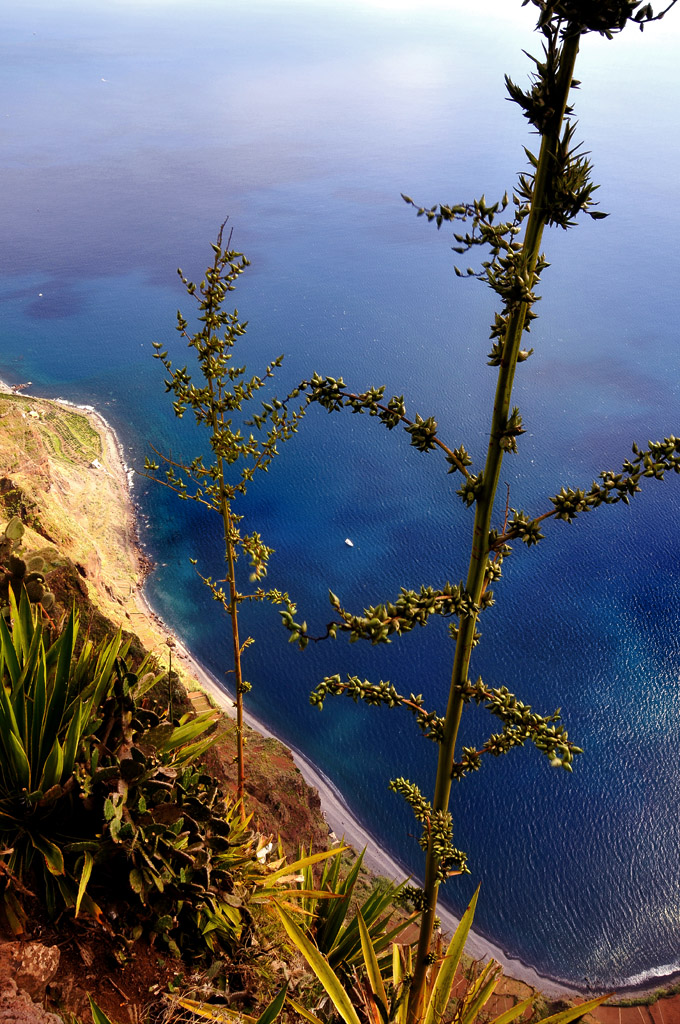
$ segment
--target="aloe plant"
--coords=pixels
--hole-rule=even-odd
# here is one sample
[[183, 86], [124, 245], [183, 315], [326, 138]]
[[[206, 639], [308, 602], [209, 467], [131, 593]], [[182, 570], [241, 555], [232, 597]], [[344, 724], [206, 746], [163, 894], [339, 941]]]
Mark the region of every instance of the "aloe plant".
[[199, 961], [244, 947], [251, 920], [248, 904], [250, 888], [240, 883], [244, 867], [255, 860], [253, 835], [236, 806], [225, 798], [217, 781], [200, 766], [201, 757], [214, 742], [215, 711], [185, 715], [173, 723], [164, 712], [145, 705], [144, 696], [160, 679], [160, 675], [134, 673], [119, 659], [112, 689], [101, 707], [97, 727], [85, 738], [78, 780], [84, 799], [95, 808], [97, 840], [74, 848], [92, 852], [95, 868], [92, 885], [96, 892], [106, 889], [110, 906], [116, 909], [124, 930], [134, 939], [145, 933], [179, 956]]
[[193, 718], [184, 715], [177, 726], [161, 719], [156, 713], [133, 705], [128, 713], [130, 726], [107, 740], [108, 752], [102, 752], [94, 767], [90, 759], [90, 784], [97, 800], [103, 799], [104, 828], [96, 859], [120, 885], [134, 923], [134, 937], [147, 931], [177, 955], [199, 957], [237, 946], [249, 915], [241, 899], [233, 897], [234, 872], [245, 849], [251, 857], [252, 836], [241, 824], [232, 804], [227, 804], [215, 780], [196, 763], [214, 739], [203, 735], [215, 722], [212, 711]]
[[176, 724], [143, 703], [146, 695], [160, 679], [144, 662], [136, 673], [126, 665], [128, 646], [119, 633], [96, 648], [87, 640], [77, 657], [78, 615], [73, 611], [55, 641], [47, 645], [41, 617], [23, 588], [18, 602], [10, 590], [11, 621], [0, 618], [0, 845], [3, 862], [2, 910], [11, 928], [20, 935], [26, 923], [25, 902], [33, 894], [44, 901], [51, 914], [66, 909], [103, 920], [102, 907], [115, 914], [117, 901], [125, 902], [130, 937], [151, 933], [175, 952], [198, 958], [237, 946], [250, 919], [244, 898], [233, 896], [236, 873], [254, 857], [252, 834], [234, 815], [213, 778], [195, 764], [215, 738], [205, 734], [214, 725], [214, 712], [182, 717]]

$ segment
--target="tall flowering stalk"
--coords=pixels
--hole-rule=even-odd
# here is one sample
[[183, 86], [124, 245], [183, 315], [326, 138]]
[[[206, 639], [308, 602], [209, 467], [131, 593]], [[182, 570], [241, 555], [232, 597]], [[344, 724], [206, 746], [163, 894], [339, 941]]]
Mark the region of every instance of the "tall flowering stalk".
[[[309, 402], [317, 402], [330, 412], [343, 408], [377, 417], [389, 430], [401, 425], [418, 451], [441, 451], [451, 473], [460, 473], [463, 479], [457, 495], [474, 514], [466, 580], [440, 588], [403, 589], [397, 599], [352, 614], [330, 593], [334, 616], [323, 637], [312, 637], [287, 608], [282, 613], [284, 623], [301, 647], [314, 640], [348, 632], [350, 640], [367, 639], [374, 644], [387, 642], [438, 615], [454, 620], [449, 628], [455, 646], [447, 706], [443, 714], [426, 710], [422, 695], [402, 694], [389, 682], [373, 684], [355, 677], [328, 676], [317, 687], [310, 699], [321, 708], [327, 695], [343, 694], [370, 704], [408, 708], [424, 734], [438, 744], [438, 764], [431, 800], [406, 778], [393, 779], [390, 787], [404, 796], [422, 827], [421, 845], [425, 852], [424, 886], [414, 896], [423, 912], [412, 974], [402, 983], [409, 986], [405, 1024], [424, 1020], [438, 890], [448, 877], [467, 871], [465, 854], [454, 846], [449, 802], [452, 783], [479, 769], [485, 754], [498, 755], [531, 741], [554, 765], [571, 771], [574, 756], [580, 753], [559, 721], [559, 714], [542, 717], [504, 688], [489, 687], [481, 678], [470, 680], [472, 652], [480, 637], [477, 628], [481, 613], [494, 602], [491, 585], [501, 578], [503, 561], [511, 552], [511, 541], [521, 540], [529, 547], [542, 540], [541, 524], [551, 517], [571, 522], [578, 514], [602, 505], [629, 501], [645, 478], [663, 478], [666, 471], [680, 472], [680, 440], [672, 436], [641, 450], [633, 445], [633, 458], [625, 460], [619, 473], [604, 471], [590, 489], [562, 488], [544, 513], [531, 518], [521, 510], [505, 508], [500, 529], [492, 527], [503, 457], [515, 453], [524, 430], [520, 410], [511, 404], [516, 368], [534, 352], [521, 346], [535, 317], [536, 288], [547, 263], [540, 249], [545, 227], [572, 228], [579, 214], [604, 217], [595, 207], [590, 162], [575, 141], [570, 92], [575, 88], [574, 69], [582, 37], [594, 31], [610, 39], [630, 23], [640, 26], [661, 18], [675, 2], [655, 17], [650, 5], [634, 0], [530, 0], [538, 10], [537, 30], [543, 39], [541, 56], [531, 58], [536, 69], [526, 90], [505, 77], [509, 97], [521, 110], [541, 140], [537, 153], [526, 150], [530, 166], [509, 195], [490, 205], [482, 198], [469, 202], [421, 207], [408, 196], [402, 198], [437, 227], [461, 222], [465, 226], [454, 233], [456, 252], [463, 254], [480, 245], [489, 253], [479, 269], [456, 270], [457, 275], [480, 278], [498, 295], [501, 304], [491, 327], [489, 365], [497, 368], [497, 382], [485, 461], [476, 469], [467, 448], [443, 443], [434, 418], [408, 417], [402, 395], [385, 400], [383, 387], [357, 393], [349, 390], [342, 379], [315, 376], [304, 384]], [[463, 710], [471, 701], [483, 705], [502, 725], [480, 748], [456, 749]]]
[[299, 412], [290, 413], [278, 399], [259, 403], [259, 410], [248, 419], [237, 419], [247, 404], [255, 399], [281, 365], [283, 355], [268, 363], [262, 376], [246, 376], [246, 366], [234, 363], [234, 348], [246, 332], [247, 322], [240, 320], [238, 310], [228, 311], [223, 307], [239, 276], [250, 264], [244, 255], [231, 249], [231, 236], [223, 246], [224, 222], [212, 247], [214, 256], [199, 286], [178, 272], [186, 291], [197, 302], [197, 328], [192, 332], [181, 312], [177, 314], [177, 330], [193, 353], [199, 370], [199, 383], [195, 385], [186, 365], [177, 370], [161, 343], [154, 342], [155, 357], [161, 361], [168, 375], [165, 380], [166, 391], [172, 394], [175, 415], [181, 419], [189, 408], [198, 424], [207, 429], [211, 453], [207, 464], [200, 454], [189, 463], [178, 462], [154, 450], [161, 461], [145, 460], [145, 473], [173, 491], [183, 500], [192, 500], [217, 512], [222, 521], [226, 574], [219, 580], [196, 571], [228, 615], [231, 633], [236, 716], [237, 797], [241, 802], [241, 814], [245, 815], [243, 802], [245, 781], [243, 696], [251, 687], [242, 670], [242, 655], [253, 639], [240, 637], [239, 608], [244, 601], [264, 601], [283, 603], [292, 610], [286, 594], [274, 589], [243, 593], [237, 582], [237, 564], [240, 554], [249, 559], [250, 583], [264, 580], [271, 551], [257, 531], [247, 534], [241, 531], [242, 516], [234, 510], [238, 497], [244, 495], [256, 472], [266, 472], [277, 451], [277, 443], [288, 439], [296, 432]]

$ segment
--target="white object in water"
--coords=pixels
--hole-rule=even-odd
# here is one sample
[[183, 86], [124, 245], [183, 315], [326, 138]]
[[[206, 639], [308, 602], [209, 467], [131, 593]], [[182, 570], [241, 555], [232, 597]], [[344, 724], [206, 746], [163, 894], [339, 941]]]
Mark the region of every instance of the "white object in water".
[[350, 538], [346, 538], [345, 540], [345, 544], [350, 547], [352, 547], [354, 546], [353, 542]]

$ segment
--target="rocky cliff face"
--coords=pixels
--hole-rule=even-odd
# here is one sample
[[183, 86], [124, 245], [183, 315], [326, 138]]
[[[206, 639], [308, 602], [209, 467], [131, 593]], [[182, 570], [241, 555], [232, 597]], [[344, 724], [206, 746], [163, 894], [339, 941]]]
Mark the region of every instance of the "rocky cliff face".
[[[326, 849], [328, 845], [329, 831], [323, 816], [318, 791], [306, 783], [294, 762], [290, 751], [275, 738], [262, 736], [253, 730], [246, 727], [245, 740], [245, 753], [247, 804], [257, 828], [263, 835], [280, 836], [285, 850], [289, 856], [295, 856], [299, 845], [309, 848], [310, 842], [315, 849]], [[207, 765], [218, 777], [229, 779], [235, 786], [236, 768], [234, 761], [234, 722], [223, 718], [221, 725], [221, 739], [208, 754]]]

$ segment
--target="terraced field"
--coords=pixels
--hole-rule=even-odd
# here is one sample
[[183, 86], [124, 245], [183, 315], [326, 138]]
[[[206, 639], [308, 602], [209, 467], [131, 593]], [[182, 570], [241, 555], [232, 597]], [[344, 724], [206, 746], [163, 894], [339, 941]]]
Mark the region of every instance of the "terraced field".
[[57, 412], [51, 411], [43, 417], [43, 439], [55, 456], [68, 462], [99, 459], [102, 454], [102, 445], [100, 437], [83, 414], [65, 409]]
[[[11, 429], [19, 446], [28, 454], [34, 456], [38, 450], [36, 433], [38, 432], [48, 454], [70, 464], [89, 463], [102, 457], [102, 444], [100, 436], [90, 423], [85, 415], [77, 411], [20, 395], [0, 394], [0, 417], [4, 420], [3, 427]], [[31, 429], [39, 426], [39, 431]]]

